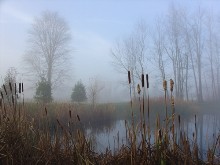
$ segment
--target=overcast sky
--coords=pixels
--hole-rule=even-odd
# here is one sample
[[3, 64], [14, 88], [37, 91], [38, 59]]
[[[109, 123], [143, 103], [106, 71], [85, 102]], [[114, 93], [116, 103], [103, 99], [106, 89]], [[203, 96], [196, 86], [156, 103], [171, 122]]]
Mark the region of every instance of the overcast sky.
[[[6, 71], [10, 67], [15, 67], [21, 74], [23, 65], [22, 60], [27, 44], [27, 32], [30, 28], [34, 17], [39, 16], [44, 10], [57, 11], [61, 17], [63, 17], [70, 26], [72, 34], [72, 46], [74, 50], [72, 53], [73, 59], [72, 63], [73, 67], [72, 75], [71, 75], [74, 87], [75, 82], [80, 79], [86, 83], [88, 83], [89, 78], [96, 76], [110, 83], [116, 83], [125, 78], [114, 70], [111, 64], [110, 50], [114, 45], [118, 39], [130, 33], [133, 29], [136, 23], [140, 20], [145, 20], [148, 25], [151, 26], [157, 16], [165, 14], [172, 3], [181, 5], [193, 11], [199, 4], [203, 7], [209, 8], [220, 13], [220, 1], [216, 0], [215, 1], [207, 0], [206, 1], [186, 0], [181, 1], [179, 0], [172, 1], [166, 0], [145, 0], [87, 0], [89, 1], [81, 0], [76, 1], [72, 0], [66, 0], [64, 1], [58, 0], [0, 0], [0, 74], [1, 78], [0, 83], [1, 84]], [[66, 85], [69, 87], [72, 85]]]

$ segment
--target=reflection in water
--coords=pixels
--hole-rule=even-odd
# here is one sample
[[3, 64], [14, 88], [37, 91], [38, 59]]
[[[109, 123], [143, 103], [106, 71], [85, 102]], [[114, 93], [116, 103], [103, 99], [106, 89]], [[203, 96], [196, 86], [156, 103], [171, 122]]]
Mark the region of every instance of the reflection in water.
[[[177, 142], [179, 139], [180, 132], [185, 133], [188, 137], [193, 147], [193, 141], [195, 142], [196, 141], [199, 146], [200, 154], [202, 158], [205, 158], [205, 156], [207, 152], [208, 147], [212, 147], [216, 141], [216, 139], [220, 131], [220, 121], [218, 117], [219, 116], [209, 115], [205, 115], [195, 116], [185, 120], [186, 121], [181, 121], [180, 126], [181, 127], [176, 127]], [[107, 128], [101, 132], [97, 132], [93, 131], [90, 129], [87, 130], [87, 136], [90, 137], [94, 137], [96, 145], [96, 151], [100, 153], [106, 151], [106, 147], [107, 148], [114, 152], [115, 151], [120, 148], [122, 144], [127, 145], [129, 145], [127, 140], [126, 138], [126, 134], [125, 121], [123, 120], [118, 120], [109, 128]], [[151, 137], [151, 142], [154, 142], [154, 132], [152, 128]], [[176, 126], [178, 125], [177, 123]]]
[[95, 133], [90, 130], [91, 129], [87, 130], [87, 136], [89, 137], [93, 136], [95, 137], [96, 145], [96, 151], [99, 152], [104, 152], [106, 149], [107, 148], [113, 151], [117, 150], [122, 144], [126, 144], [126, 135], [125, 122], [122, 120], [117, 120], [112, 127], [108, 129], [106, 129], [102, 132], [99, 132]]

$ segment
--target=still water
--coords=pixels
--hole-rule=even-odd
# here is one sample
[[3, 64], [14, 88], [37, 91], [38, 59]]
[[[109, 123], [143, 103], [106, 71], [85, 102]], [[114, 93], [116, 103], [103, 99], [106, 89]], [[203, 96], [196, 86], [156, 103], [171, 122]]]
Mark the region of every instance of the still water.
[[[187, 119], [183, 120], [179, 124], [177, 120], [175, 125], [176, 129], [175, 131], [177, 136], [177, 142], [181, 132], [188, 136], [189, 140], [190, 141], [192, 145], [196, 142], [198, 143], [201, 158], [204, 158], [207, 152], [208, 148], [214, 146], [212, 145], [216, 145], [216, 139], [220, 133], [220, 120], [219, 116], [204, 114], [206, 115], [194, 116], [193, 116]], [[90, 129], [87, 130], [87, 137], [93, 137], [95, 144], [95, 150], [98, 152], [105, 152], [107, 148], [114, 152], [124, 144], [125, 145], [129, 145], [129, 141], [128, 143], [126, 136], [126, 132], [125, 121], [123, 120], [119, 120], [115, 122], [114, 122], [112, 126], [101, 131], [97, 132], [95, 132]], [[154, 140], [154, 128], [150, 128], [152, 129], [151, 134], [151, 141], [153, 144]], [[216, 149], [216, 153], [220, 153], [220, 148], [218, 143], [218, 147]], [[155, 127], [152, 122], [151, 127]]]

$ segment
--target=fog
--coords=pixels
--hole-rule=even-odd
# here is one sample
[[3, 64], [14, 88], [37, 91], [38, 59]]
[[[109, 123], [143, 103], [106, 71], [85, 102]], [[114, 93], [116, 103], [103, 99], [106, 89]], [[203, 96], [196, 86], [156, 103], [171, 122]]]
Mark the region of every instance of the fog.
[[[48, 11], [57, 12], [61, 18], [63, 18], [69, 26], [72, 39], [69, 44], [71, 48], [70, 58], [68, 66], [68, 76], [63, 83], [53, 88], [53, 99], [58, 100], [69, 101], [73, 88], [77, 81], [81, 80], [88, 89], [91, 79], [96, 78], [103, 87], [98, 96], [98, 102], [115, 102], [126, 101], [130, 99], [127, 81], [127, 71], [116, 68], [113, 64], [115, 62], [111, 55], [118, 42], [122, 43], [134, 33], [139, 22], [144, 22], [147, 32], [145, 57], [143, 63], [144, 74], [149, 74], [151, 97], [163, 95], [163, 91], [161, 70], [158, 66], [155, 44], [158, 33], [156, 27], [158, 18], [162, 23], [161, 27], [170, 29], [169, 18], [172, 13], [172, 9], [182, 12], [190, 13], [186, 19], [193, 20], [192, 15], [196, 15], [200, 8], [205, 18], [211, 13], [213, 19], [213, 36], [219, 37], [214, 31], [220, 27], [220, 3], [217, 1], [148, 1], [119, 1], [104, 1], [106, 2], [95, 1], [91, 2], [87, 1], [62, 2], [58, 1], [43, 1], [33, 2], [22, 0], [24, 1], [0, 1], [0, 73], [1, 77], [0, 84], [4, 84], [4, 78], [8, 69], [12, 67], [16, 68], [17, 72], [17, 81], [23, 81], [25, 85], [25, 97], [28, 99], [33, 99], [39, 77], [31, 77], [27, 75], [26, 63], [24, 63], [24, 57], [26, 52], [29, 47], [28, 34], [34, 22], [34, 18], [40, 17], [43, 11]], [[189, 69], [189, 75], [185, 70], [177, 77], [174, 76], [173, 67], [174, 63], [169, 59], [170, 55], [167, 48], [171, 49], [172, 43], [166, 41], [167, 55], [163, 57], [165, 76], [167, 80], [176, 78], [175, 85], [178, 84], [174, 90], [178, 91], [175, 95], [184, 99], [193, 100], [199, 99], [200, 91], [199, 82], [196, 82], [198, 85], [197, 95], [196, 90], [197, 86], [194, 81], [191, 63]], [[209, 55], [210, 49], [217, 49], [213, 44], [213, 48], [202, 48], [203, 54], [201, 63], [202, 67], [202, 83], [201, 87], [203, 90], [204, 99], [211, 99], [219, 94], [212, 91], [219, 89], [216, 67], [210, 68], [210, 63], [217, 60], [210, 61], [211, 56]], [[186, 78], [184, 78], [184, 74], [188, 74], [188, 85], [185, 89]], [[196, 80], [200, 76], [197, 72], [199, 66], [195, 66]], [[205, 45], [209, 37], [206, 37], [200, 44]], [[208, 36], [208, 26], [202, 36]], [[180, 45], [185, 51], [187, 45]], [[136, 86], [140, 80], [136, 79], [134, 85]], [[215, 85], [211, 82], [215, 76]], [[140, 68], [136, 70], [141, 74]], [[204, 21], [205, 27], [208, 21]], [[185, 84], [179, 84], [183, 80]], [[210, 72], [212, 68], [214, 75]], [[187, 97], [185, 91], [187, 87]], [[195, 57], [194, 62], [198, 61]], [[180, 38], [184, 36], [181, 33]]]

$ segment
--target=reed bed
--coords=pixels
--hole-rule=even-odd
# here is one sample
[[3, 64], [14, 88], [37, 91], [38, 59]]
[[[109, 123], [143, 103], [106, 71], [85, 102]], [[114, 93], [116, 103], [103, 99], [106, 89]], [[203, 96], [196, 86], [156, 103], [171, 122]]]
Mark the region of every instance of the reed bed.
[[[142, 81], [138, 88], [139, 92], [139, 100], [135, 101], [131, 98], [130, 105], [130, 119], [125, 121], [126, 137], [127, 143], [120, 146], [113, 151], [107, 148], [106, 151], [101, 153], [95, 152], [93, 140], [86, 136], [85, 130], [93, 126], [98, 128], [102, 124], [107, 121], [111, 122], [117, 119], [116, 106], [109, 104], [105, 104], [101, 105], [94, 110], [90, 110], [89, 106], [85, 105], [63, 104], [54, 103], [49, 105], [33, 103], [24, 103], [22, 85], [18, 85], [20, 90], [17, 94], [10, 91], [1, 91], [0, 118], [0, 164], [153, 164], [157, 165], [178, 164], [220, 164], [219, 153], [220, 139], [220, 135], [217, 135], [213, 145], [207, 149], [207, 159], [202, 159], [200, 154], [196, 130], [191, 140], [180, 126], [183, 119], [177, 113], [176, 102], [171, 94], [170, 100], [173, 102], [169, 102], [165, 91], [169, 88], [164, 88], [165, 94], [165, 98], [158, 98], [158, 100], [153, 100], [149, 98], [149, 86], [148, 75], [146, 75], [146, 87], [144, 77], [142, 75]], [[155, 109], [154, 102], [158, 103], [162, 102], [158, 112], [154, 116], [152, 112]], [[195, 115], [195, 131], [197, 127], [196, 122], [197, 119]], [[154, 125], [150, 124], [150, 120], [154, 120]], [[162, 110], [165, 115], [160, 115]], [[146, 95], [140, 93], [146, 91]], [[171, 86], [174, 82], [170, 81]], [[119, 136], [117, 142], [119, 145]]]

